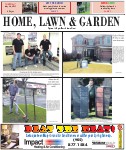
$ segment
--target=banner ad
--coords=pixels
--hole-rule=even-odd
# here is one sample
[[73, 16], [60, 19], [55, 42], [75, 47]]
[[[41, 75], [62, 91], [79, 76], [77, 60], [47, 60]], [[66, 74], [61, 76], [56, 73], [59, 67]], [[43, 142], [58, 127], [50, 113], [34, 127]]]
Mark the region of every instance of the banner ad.
[[[116, 124], [118, 125], [113, 124], [101, 125], [102, 124], [97, 125], [91, 124], [93, 125], [62, 125], [13, 125], [9, 125], [1, 124], [2, 128], [6, 127], [7, 125], [7, 130], [11, 130], [8, 128], [12, 128], [12, 130], [16, 130], [15, 131], [18, 136], [16, 139], [18, 140], [19, 147], [14, 142], [13, 147], [14, 145], [22, 149], [77, 149], [75, 148], [82, 149], [124, 149], [124, 125], [122, 124]], [[8, 144], [2, 144], [2, 147], [6, 146]], [[6, 148], [11, 148], [11, 143], [8, 147]]]

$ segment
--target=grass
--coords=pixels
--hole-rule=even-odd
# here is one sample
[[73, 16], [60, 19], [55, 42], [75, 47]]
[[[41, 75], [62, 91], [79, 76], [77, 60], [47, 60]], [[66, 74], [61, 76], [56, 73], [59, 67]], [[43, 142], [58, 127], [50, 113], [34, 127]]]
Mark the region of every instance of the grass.
[[112, 65], [102, 64], [97, 64], [99, 63], [95, 64], [97, 63], [93, 64], [88, 64], [88, 68], [77, 68], [77, 61], [72, 61], [70, 62], [63, 62], [63, 73], [112, 73]]
[[90, 14], [90, 10], [85, 12], [79, 13], [78, 11], [78, 14]]
[[8, 41], [10, 42], [3, 42], [3, 45], [10, 45], [11, 47], [12, 43], [13, 42]]
[[[35, 123], [33, 122], [42, 123], [46, 123], [46, 109], [35, 106], [36, 110], [36, 120], [34, 120], [34, 106], [30, 104], [29, 103], [27, 107], [28, 111], [28, 119], [29, 117], [28, 123]], [[23, 120], [23, 115], [21, 111], [19, 109], [18, 113], [19, 111], [19, 115], [18, 116], [15, 112], [15, 105], [13, 108], [13, 113], [9, 114], [8, 115], [9, 111], [9, 106], [4, 106], [3, 109], [3, 122], [6, 123], [12, 123], [25, 122], [24, 118]], [[25, 106], [24, 104], [20, 104], [19, 106], [25, 113]]]

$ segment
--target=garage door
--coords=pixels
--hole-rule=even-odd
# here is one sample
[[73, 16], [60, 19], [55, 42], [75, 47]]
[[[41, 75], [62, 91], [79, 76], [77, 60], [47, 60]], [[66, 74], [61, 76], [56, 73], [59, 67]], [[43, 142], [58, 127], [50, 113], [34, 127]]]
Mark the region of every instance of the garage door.
[[103, 51], [102, 54], [102, 60], [105, 61], [110, 61], [110, 60], [112, 57], [112, 51], [108, 50], [110, 51], [105, 50], [107, 51]]

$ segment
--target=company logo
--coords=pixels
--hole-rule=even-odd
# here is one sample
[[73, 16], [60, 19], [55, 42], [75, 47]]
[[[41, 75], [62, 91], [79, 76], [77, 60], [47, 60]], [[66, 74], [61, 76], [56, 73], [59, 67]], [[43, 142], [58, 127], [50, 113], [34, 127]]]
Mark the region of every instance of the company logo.
[[63, 145], [63, 140], [57, 139], [47, 139], [46, 141], [45, 139], [45, 144], [48, 145]]
[[92, 145], [106, 145], [106, 142], [98, 141], [92, 141]]
[[30, 146], [37, 145], [43, 145], [43, 139], [39, 140], [28, 140], [24, 139], [24, 145], [32, 145]]
[[106, 148], [115, 148], [115, 142], [106, 142]]
[[106, 148], [115, 148], [115, 142], [111, 142], [99, 141], [92, 141], [92, 145], [106, 145]]

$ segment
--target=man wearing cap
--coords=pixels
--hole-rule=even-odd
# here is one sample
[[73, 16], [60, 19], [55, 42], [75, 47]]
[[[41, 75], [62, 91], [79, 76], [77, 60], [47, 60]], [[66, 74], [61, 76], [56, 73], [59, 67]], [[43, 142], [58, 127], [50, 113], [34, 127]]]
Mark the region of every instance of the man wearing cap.
[[10, 84], [9, 88], [10, 100], [10, 107], [9, 105], [10, 110], [9, 114], [13, 113], [12, 112], [13, 104], [14, 101], [16, 104], [15, 106], [16, 110], [16, 114], [18, 114], [18, 106], [16, 97], [18, 92], [17, 80], [14, 80], [13, 84]]
[[91, 113], [93, 107], [94, 109], [95, 107], [95, 87], [93, 79], [91, 79], [90, 78], [89, 83], [86, 87], [88, 87], [89, 97], [89, 109]]
[[13, 71], [17, 70], [16, 69], [16, 63], [18, 58], [19, 66], [22, 67], [23, 67], [21, 63], [22, 52], [23, 54], [24, 52], [24, 43], [22, 39], [21, 38], [21, 34], [19, 33], [17, 33], [17, 38], [12, 41], [13, 51]]
[[46, 53], [48, 53], [49, 57], [48, 55], [48, 60], [51, 61], [52, 57], [53, 53], [52, 55], [51, 48], [51, 43], [47, 38], [46, 40], [46, 36], [44, 33], [43, 38], [44, 39], [40, 42], [40, 46], [42, 50], [43, 62], [44, 67], [45, 66], [46, 58]]

